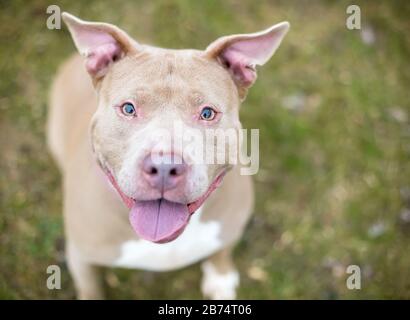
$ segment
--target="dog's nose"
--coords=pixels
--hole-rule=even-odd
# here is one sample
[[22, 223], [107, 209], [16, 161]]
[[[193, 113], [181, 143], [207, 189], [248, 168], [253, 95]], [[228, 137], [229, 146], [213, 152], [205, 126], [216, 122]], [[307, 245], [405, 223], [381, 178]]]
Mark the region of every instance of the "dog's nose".
[[151, 186], [152, 187], [161, 191], [169, 190], [175, 188], [180, 184], [184, 177], [187, 171], [188, 166], [181, 157], [175, 154], [160, 155], [156, 155], [150, 154], [143, 161], [142, 168], [144, 177]]

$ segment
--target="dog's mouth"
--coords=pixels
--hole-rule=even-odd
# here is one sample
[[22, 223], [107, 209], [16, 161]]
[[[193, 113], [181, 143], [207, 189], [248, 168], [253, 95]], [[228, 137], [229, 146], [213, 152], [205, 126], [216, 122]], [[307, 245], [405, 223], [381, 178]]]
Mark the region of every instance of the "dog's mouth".
[[157, 243], [165, 243], [173, 240], [179, 236], [184, 230], [188, 223], [192, 214], [201, 206], [215, 189], [219, 187], [225, 174], [225, 170], [217, 176], [204, 194], [199, 198], [193, 202], [185, 204], [174, 202], [161, 198], [154, 200], [142, 201], [136, 200], [124, 194], [119, 187], [114, 177], [109, 170], [104, 170], [114, 188], [116, 189], [126, 206], [130, 209], [129, 218], [132, 227], [139, 237]]

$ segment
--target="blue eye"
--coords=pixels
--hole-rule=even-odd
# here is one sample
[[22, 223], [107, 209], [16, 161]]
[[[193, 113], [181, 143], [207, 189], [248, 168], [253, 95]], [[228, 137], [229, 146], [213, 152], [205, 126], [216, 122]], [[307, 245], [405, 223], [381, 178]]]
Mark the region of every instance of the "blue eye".
[[204, 107], [201, 111], [200, 117], [202, 120], [209, 121], [213, 120], [215, 118], [216, 114], [215, 110], [214, 110], [210, 107]]
[[128, 102], [122, 105], [122, 110], [123, 114], [127, 115], [128, 116], [135, 116], [136, 112], [134, 105]]

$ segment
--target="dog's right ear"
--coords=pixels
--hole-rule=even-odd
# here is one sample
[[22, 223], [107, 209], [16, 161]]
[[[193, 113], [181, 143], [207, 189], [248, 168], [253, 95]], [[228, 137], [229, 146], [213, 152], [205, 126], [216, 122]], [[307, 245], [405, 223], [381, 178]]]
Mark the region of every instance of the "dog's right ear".
[[290, 26], [288, 22], [282, 22], [262, 31], [249, 34], [239, 34], [222, 37], [211, 43], [205, 51], [206, 57], [217, 60], [230, 73], [238, 88], [240, 98], [244, 99], [248, 89], [256, 80], [256, 66], [265, 64], [272, 56], [278, 48], [287, 32]]
[[124, 31], [113, 25], [105, 23], [87, 22], [65, 12], [63, 12], [62, 17], [67, 26], [71, 34], [77, 50], [87, 59], [85, 65], [86, 69], [93, 79], [94, 83], [103, 77], [107, 72], [111, 64], [119, 60], [128, 54], [140, 51], [140, 46], [128, 35]]

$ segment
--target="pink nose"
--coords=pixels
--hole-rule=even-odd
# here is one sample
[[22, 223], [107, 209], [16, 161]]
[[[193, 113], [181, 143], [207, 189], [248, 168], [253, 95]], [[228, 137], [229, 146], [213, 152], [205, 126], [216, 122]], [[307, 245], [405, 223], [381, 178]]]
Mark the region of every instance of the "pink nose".
[[175, 188], [183, 181], [187, 171], [188, 166], [181, 157], [175, 154], [167, 154], [162, 156], [156, 155], [148, 155], [143, 161], [142, 168], [144, 177], [149, 184], [154, 188], [163, 192]]

